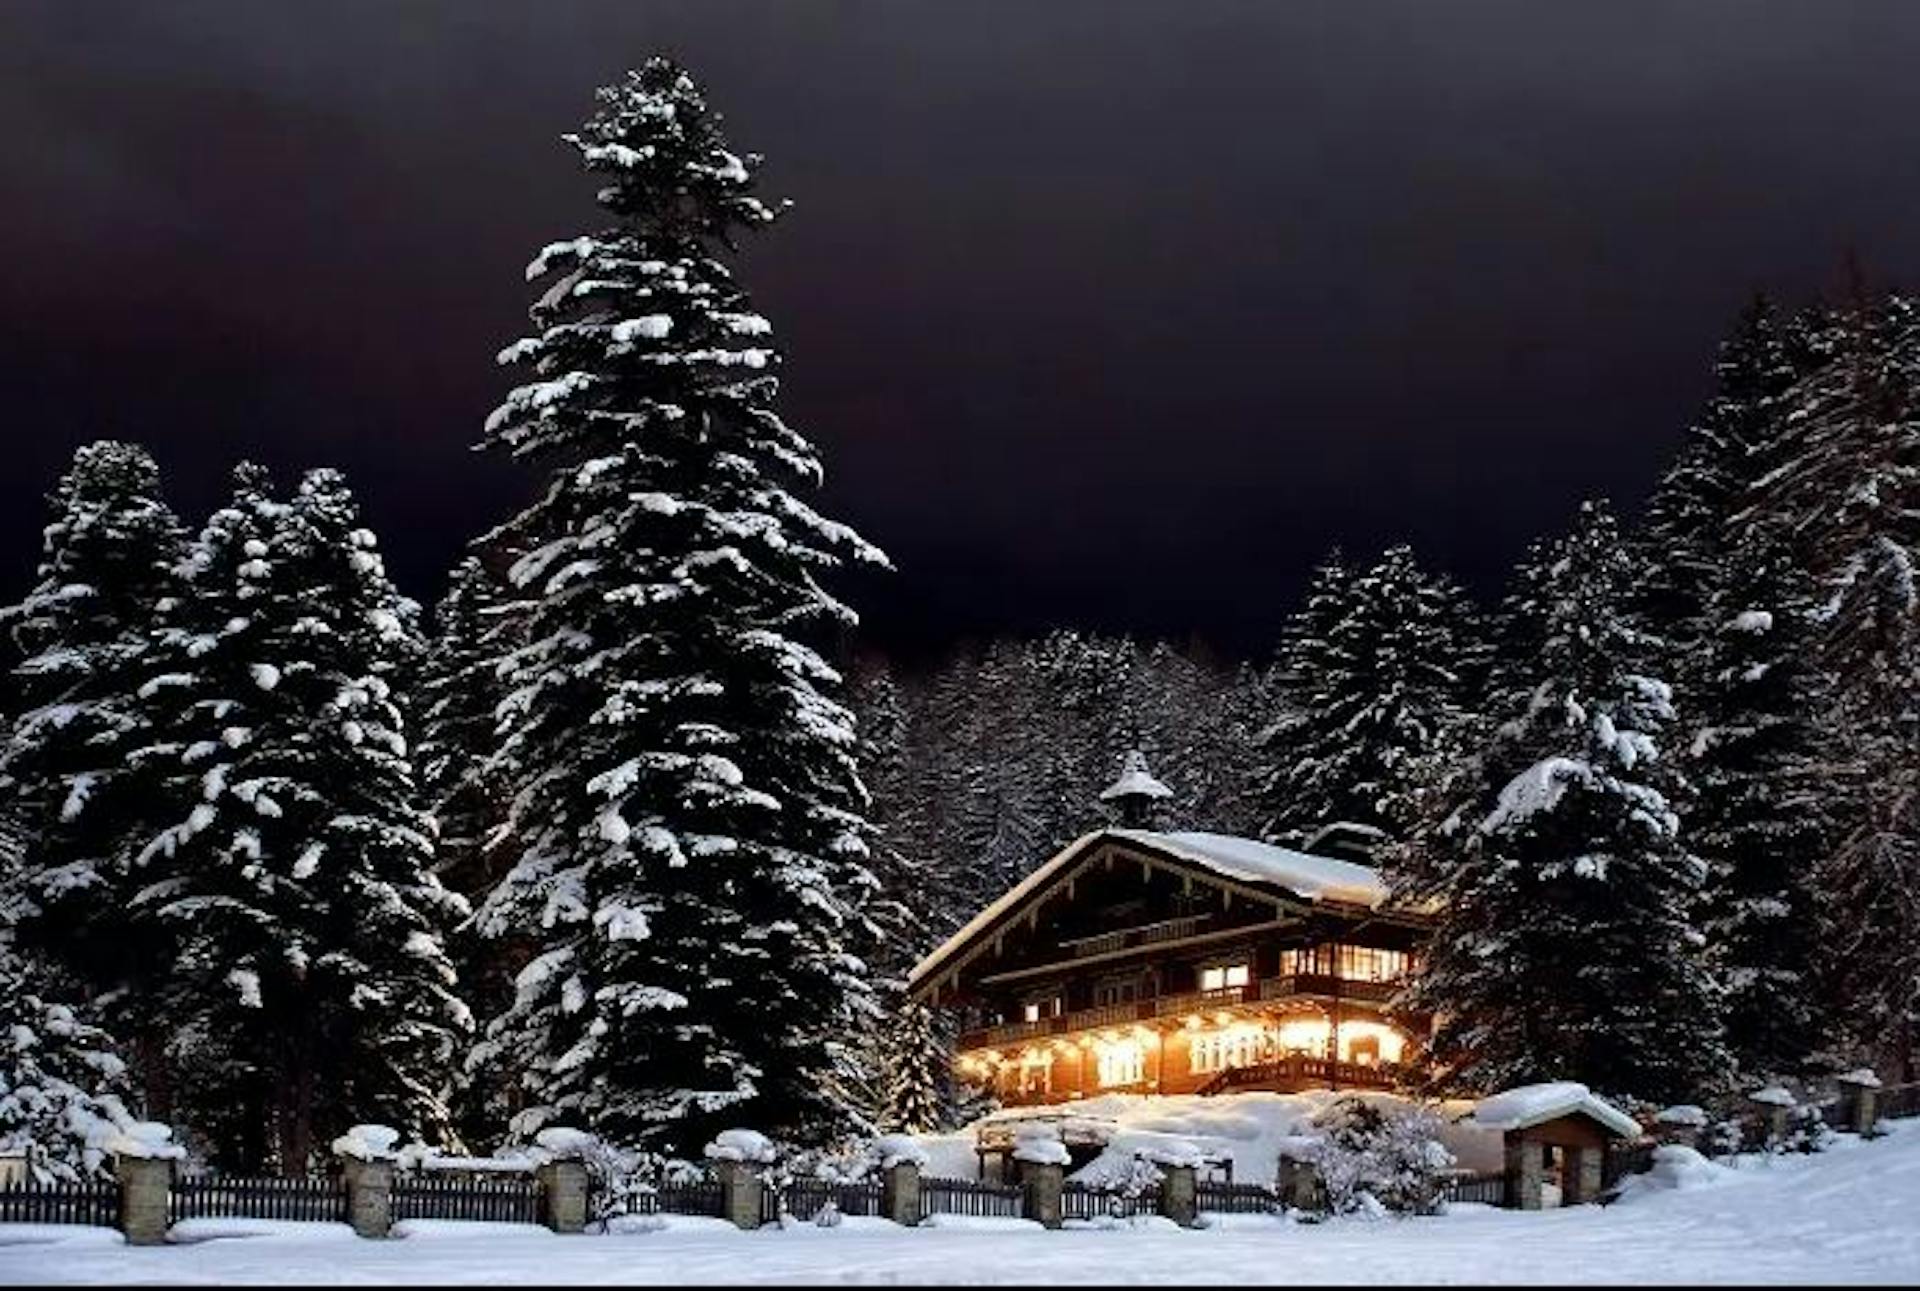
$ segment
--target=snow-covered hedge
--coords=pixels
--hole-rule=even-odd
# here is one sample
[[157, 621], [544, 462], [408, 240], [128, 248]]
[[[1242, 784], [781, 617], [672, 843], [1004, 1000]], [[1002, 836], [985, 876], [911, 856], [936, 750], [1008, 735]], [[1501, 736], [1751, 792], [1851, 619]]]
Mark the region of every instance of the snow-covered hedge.
[[1446, 1171], [1454, 1165], [1454, 1156], [1439, 1142], [1440, 1118], [1427, 1108], [1345, 1096], [1325, 1106], [1311, 1122], [1322, 1137], [1306, 1152], [1320, 1174], [1328, 1207], [1335, 1214], [1397, 1213], [1426, 1215], [1438, 1212], [1442, 1207]]

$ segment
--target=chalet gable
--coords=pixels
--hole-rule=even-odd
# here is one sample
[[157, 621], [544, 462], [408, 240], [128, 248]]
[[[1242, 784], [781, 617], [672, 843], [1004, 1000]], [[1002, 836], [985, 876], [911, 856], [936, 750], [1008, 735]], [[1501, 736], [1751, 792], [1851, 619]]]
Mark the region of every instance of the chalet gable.
[[[1211, 931], [1182, 936], [1197, 946], [1299, 922], [1320, 911], [1367, 915], [1381, 908], [1388, 894], [1376, 871], [1365, 866], [1223, 835], [1104, 829], [1077, 839], [992, 903], [914, 968], [907, 985], [914, 997], [935, 1003], [956, 992], [964, 978], [1023, 976], [1019, 951], [1036, 937], [1044, 918], [1050, 926], [1094, 919], [1073, 941], [1073, 954], [1081, 965], [1095, 966], [1107, 953], [1099, 943], [1103, 936], [1121, 937], [1121, 929], [1143, 935], [1184, 933], [1183, 925], [1199, 923], [1180, 914], [1204, 908], [1235, 911], [1234, 919]], [[1126, 905], [1130, 889], [1146, 897], [1136, 915], [1100, 923], [1101, 909], [1085, 908], [1104, 898], [1107, 910]], [[1109, 953], [1120, 957], [1128, 953], [1118, 945]]]

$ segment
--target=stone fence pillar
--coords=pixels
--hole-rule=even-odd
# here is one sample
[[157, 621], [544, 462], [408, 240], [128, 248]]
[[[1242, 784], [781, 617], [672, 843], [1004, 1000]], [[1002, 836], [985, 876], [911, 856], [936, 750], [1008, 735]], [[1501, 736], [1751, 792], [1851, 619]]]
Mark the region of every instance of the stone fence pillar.
[[348, 1195], [348, 1219], [356, 1234], [365, 1238], [384, 1238], [389, 1236], [392, 1223], [392, 1193], [399, 1132], [391, 1127], [374, 1124], [355, 1125], [331, 1144], [340, 1161]]
[[169, 1219], [169, 1200], [173, 1166], [170, 1160], [116, 1154], [113, 1167], [120, 1191], [120, 1227], [129, 1245], [155, 1245], [165, 1243]]
[[900, 1160], [882, 1168], [882, 1215], [894, 1222], [907, 1227], [919, 1224], [921, 1199], [919, 1163], [912, 1160]]
[[1766, 1148], [1773, 1148], [1784, 1142], [1788, 1133], [1789, 1119], [1794, 1103], [1792, 1095], [1778, 1086], [1769, 1086], [1748, 1095], [1748, 1101], [1761, 1130]]
[[765, 1185], [755, 1165], [744, 1161], [720, 1160], [715, 1163], [715, 1169], [722, 1191], [723, 1217], [739, 1228], [749, 1230], [758, 1228], [761, 1223]]
[[1321, 1185], [1317, 1166], [1310, 1160], [1283, 1152], [1278, 1161], [1276, 1188], [1282, 1205], [1290, 1209], [1312, 1212], [1322, 1209]]
[[1062, 1228], [1063, 1216], [1064, 1167], [1058, 1162], [1021, 1161], [1020, 1170], [1023, 1191], [1024, 1217], [1037, 1221], [1048, 1229]]
[[119, 1184], [121, 1205], [120, 1227], [129, 1245], [152, 1245], [165, 1243], [169, 1224], [169, 1205], [174, 1162], [184, 1157], [184, 1149], [171, 1142], [172, 1128], [160, 1122], [137, 1122], [126, 1126], [105, 1145], [113, 1155], [115, 1176]]
[[542, 1189], [543, 1221], [552, 1232], [564, 1234], [576, 1234], [584, 1232], [588, 1211], [589, 1176], [585, 1163], [577, 1157], [559, 1157], [542, 1162], [536, 1169], [535, 1176]]
[[1160, 1193], [1160, 1214], [1183, 1227], [1196, 1227], [1198, 1223], [1197, 1170], [1192, 1164], [1167, 1164], [1162, 1166], [1162, 1179]]
[[1681, 1146], [1696, 1150], [1700, 1149], [1702, 1132], [1708, 1123], [1708, 1116], [1700, 1106], [1689, 1104], [1668, 1106], [1657, 1113], [1651, 1130], [1659, 1143]]
[[731, 1129], [720, 1133], [703, 1151], [712, 1164], [722, 1189], [724, 1217], [741, 1229], [751, 1230], [760, 1227], [765, 1186], [759, 1170], [774, 1161], [776, 1154], [773, 1144], [763, 1135], [747, 1129]]
[[358, 1159], [350, 1156], [342, 1159], [342, 1169], [348, 1194], [348, 1219], [356, 1234], [364, 1238], [384, 1238], [389, 1236], [392, 1224], [392, 1192], [395, 1167], [391, 1161]]
[[1878, 1093], [1882, 1083], [1871, 1069], [1861, 1068], [1838, 1077], [1843, 1127], [1863, 1136], [1871, 1136], [1876, 1134]]

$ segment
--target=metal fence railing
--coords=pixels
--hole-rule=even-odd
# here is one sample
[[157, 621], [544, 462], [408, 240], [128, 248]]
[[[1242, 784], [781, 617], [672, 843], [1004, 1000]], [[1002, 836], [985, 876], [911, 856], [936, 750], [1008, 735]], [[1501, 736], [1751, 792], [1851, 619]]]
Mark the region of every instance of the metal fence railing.
[[1443, 1185], [1442, 1197], [1446, 1202], [1477, 1203], [1498, 1206], [1506, 1205], [1506, 1180], [1503, 1172], [1478, 1172], [1453, 1175]]
[[762, 1193], [762, 1222], [775, 1222], [783, 1212], [797, 1219], [808, 1221], [815, 1219], [830, 1204], [843, 1215], [878, 1216], [882, 1214], [882, 1187], [878, 1181], [860, 1182], [835, 1182], [818, 1179], [797, 1178], [789, 1180], [777, 1187], [769, 1185]]
[[418, 1219], [542, 1223], [543, 1188], [538, 1181], [526, 1178], [467, 1178], [422, 1174], [401, 1174], [394, 1179], [391, 1195], [391, 1215], [394, 1220]]
[[1158, 1186], [1146, 1186], [1134, 1191], [1109, 1190], [1068, 1180], [1063, 1186], [1061, 1200], [1061, 1215], [1064, 1220], [1127, 1219], [1142, 1215], [1159, 1214], [1161, 1193]]
[[1201, 1182], [1197, 1186], [1197, 1209], [1203, 1213], [1278, 1213], [1284, 1208], [1276, 1191], [1263, 1185], [1248, 1183]]
[[921, 1179], [920, 1188], [921, 1218], [939, 1214], [987, 1217], [1022, 1217], [1024, 1213], [1023, 1189], [1016, 1185], [942, 1178]]
[[89, 1180], [77, 1182], [23, 1182], [0, 1188], [0, 1223], [118, 1226], [120, 1211], [119, 1185], [109, 1180]]
[[348, 1217], [348, 1193], [343, 1179], [329, 1176], [283, 1177], [235, 1177], [205, 1175], [176, 1178], [169, 1193], [168, 1217], [170, 1224], [194, 1218], [244, 1218], [345, 1223]]

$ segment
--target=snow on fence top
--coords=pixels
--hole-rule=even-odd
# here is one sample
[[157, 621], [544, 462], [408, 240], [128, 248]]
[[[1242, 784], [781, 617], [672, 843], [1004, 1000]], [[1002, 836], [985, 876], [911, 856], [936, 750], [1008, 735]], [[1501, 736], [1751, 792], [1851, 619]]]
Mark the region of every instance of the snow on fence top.
[[730, 1129], [719, 1133], [704, 1149], [704, 1154], [708, 1160], [745, 1162], [762, 1164], [772, 1162], [776, 1155], [773, 1143], [765, 1136], [749, 1129]]
[[1664, 1108], [1657, 1113], [1654, 1119], [1663, 1124], [1693, 1127], [1704, 1127], [1709, 1123], [1709, 1117], [1702, 1107], [1692, 1104], [1679, 1104]]
[[1861, 1067], [1841, 1075], [1837, 1079], [1840, 1083], [1872, 1088], [1882, 1088], [1882, 1082], [1871, 1068]]
[[105, 1144], [106, 1150], [117, 1155], [129, 1158], [174, 1160], [183, 1159], [186, 1155], [184, 1147], [171, 1142], [172, 1133], [171, 1126], [155, 1121], [136, 1121], [126, 1125]]
[[1786, 1107], [1793, 1107], [1796, 1101], [1792, 1093], [1779, 1085], [1771, 1085], [1750, 1093], [1748, 1097], [1750, 1101], [1766, 1105]]
[[875, 1139], [871, 1149], [883, 1169], [890, 1169], [898, 1165], [910, 1164], [922, 1168], [928, 1165], [930, 1158], [929, 1154], [912, 1135], [884, 1135]]
[[1365, 865], [1299, 852], [1244, 838], [1201, 832], [1162, 832], [1114, 828], [1089, 833], [1072, 842], [991, 903], [915, 966], [909, 976], [909, 986], [922, 982], [941, 963], [1053, 880], [1059, 872], [1078, 860], [1088, 848], [1104, 838], [1118, 838], [1197, 865], [1231, 880], [1276, 886], [1308, 901], [1343, 901], [1377, 907], [1387, 899], [1388, 889], [1378, 871]]
[[1638, 1123], [1630, 1116], [1595, 1096], [1583, 1083], [1559, 1081], [1517, 1087], [1492, 1095], [1476, 1104], [1470, 1118], [1474, 1123], [1487, 1128], [1505, 1130], [1523, 1129], [1572, 1114], [1585, 1115], [1623, 1136], [1636, 1137], [1641, 1132]]

